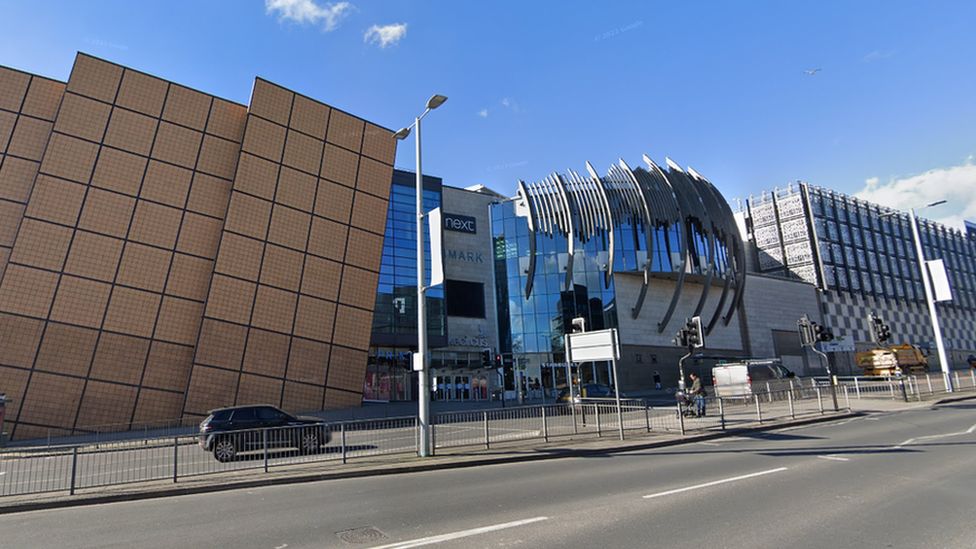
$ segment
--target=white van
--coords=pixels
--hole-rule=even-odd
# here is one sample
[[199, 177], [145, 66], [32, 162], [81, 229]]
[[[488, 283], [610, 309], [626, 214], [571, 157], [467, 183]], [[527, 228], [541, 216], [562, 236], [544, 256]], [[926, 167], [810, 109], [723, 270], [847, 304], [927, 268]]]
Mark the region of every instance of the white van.
[[791, 389], [791, 381], [795, 378], [795, 374], [782, 365], [780, 359], [755, 359], [723, 364], [713, 367], [712, 372], [713, 389], [716, 396], [730, 398], [741, 397], [750, 397], [754, 394], [770, 391], [779, 391]]

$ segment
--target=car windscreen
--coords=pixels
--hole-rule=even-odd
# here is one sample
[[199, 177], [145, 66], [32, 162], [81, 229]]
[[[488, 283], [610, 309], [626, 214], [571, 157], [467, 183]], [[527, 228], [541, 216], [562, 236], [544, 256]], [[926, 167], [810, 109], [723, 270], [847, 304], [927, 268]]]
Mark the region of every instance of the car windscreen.
[[207, 420], [221, 422], [230, 420], [232, 410], [220, 410], [212, 413]]

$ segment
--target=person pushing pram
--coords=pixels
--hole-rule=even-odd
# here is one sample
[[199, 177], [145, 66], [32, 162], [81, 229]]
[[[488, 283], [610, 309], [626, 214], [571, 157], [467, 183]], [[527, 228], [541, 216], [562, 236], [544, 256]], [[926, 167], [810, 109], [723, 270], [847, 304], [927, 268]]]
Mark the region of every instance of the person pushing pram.
[[692, 382], [691, 386], [685, 391], [680, 390], [675, 393], [676, 398], [679, 407], [680, 413], [686, 417], [704, 417], [706, 413], [706, 403], [705, 398], [706, 394], [699, 377], [696, 373], [691, 373], [690, 378]]

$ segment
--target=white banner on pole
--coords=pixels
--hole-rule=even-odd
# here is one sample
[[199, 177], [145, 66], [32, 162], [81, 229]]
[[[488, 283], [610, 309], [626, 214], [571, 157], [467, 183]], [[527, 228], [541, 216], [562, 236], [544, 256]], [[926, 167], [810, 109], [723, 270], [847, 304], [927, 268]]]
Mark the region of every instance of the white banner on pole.
[[427, 214], [430, 237], [430, 254], [431, 276], [429, 286], [433, 287], [442, 284], [444, 280], [443, 258], [442, 231], [443, 226], [441, 209], [439, 207], [432, 210]]
[[942, 259], [927, 260], [926, 263], [928, 269], [934, 295], [935, 302], [950, 301], [953, 299], [944, 263]]

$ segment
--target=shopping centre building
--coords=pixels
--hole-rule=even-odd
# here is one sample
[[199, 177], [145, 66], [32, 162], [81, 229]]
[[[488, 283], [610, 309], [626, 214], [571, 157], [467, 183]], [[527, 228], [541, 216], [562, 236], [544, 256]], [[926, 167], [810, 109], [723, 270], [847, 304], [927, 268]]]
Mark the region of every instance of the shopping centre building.
[[361, 402], [395, 153], [395, 140], [387, 129], [261, 79], [255, 79], [249, 105], [238, 104], [80, 53], [66, 83], [6, 68], [0, 68], [0, 391], [7, 397], [5, 432], [19, 439], [91, 429], [105, 424], [138, 425], [201, 416], [214, 407], [264, 401], [297, 411], [356, 406]]
[[[479, 186], [452, 186], [429, 174], [423, 178], [424, 210], [440, 209], [440, 257], [445, 281], [426, 290], [431, 387], [421, 389], [409, 364], [417, 345], [416, 175], [393, 167], [397, 142], [385, 128], [257, 77], [247, 106], [80, 53], [66, 83], [0, 66], [0, 393], [6, 396], [4, 432], [19, 439], [111, 428], [122, 429], [196, 419], [217, 406], [267, 402], [297, 412], [359, 406], [365, 401], [415, 400], [422, 389], [443, 400], [478, 400], [515, 395], [517, 370], [535, 396], [553, 397], [571, 376], [582, 382], [618, 383], [625, 392], [648, 389], [657, 372], [669, 386], [677, 381], [678, 348], [672, 338], [689, 316], [704, 319], [707, 348], [685, 366], [707, 378], [711, 364], [740, 357], [777, 357], [799, 374], [822, 374], [820, 360], [799, 346], [795, 321], [804, 315], [831, 328], [855, 349], [870, 345], [863, 320], [869, 311], [884, 314], [897, 340], [931, 346], [931, 335], [905, 216], [825, 189], [803, 185], [763, 195], [735, 213], [712, 182], [691, 168], [643, 157], [639, 168], [620, 160], [601, 173], [591, 166], [518, 184], [514, 197]], [[959, 367], [976, 348], [976, 238], [923, 220], [925, 256], [945, 258], [955, 299], [940, 306], [950, 359]], [[617, 328], [622, 346], [616, 381], [605, 362], [568, 367], [563, 337], [580, 316], [589, 330]], [[843, 373], [853, 359], [842, 345], [830, 358]], [[424, 234], [426, 285], [432, 273], [430, 228]]]

